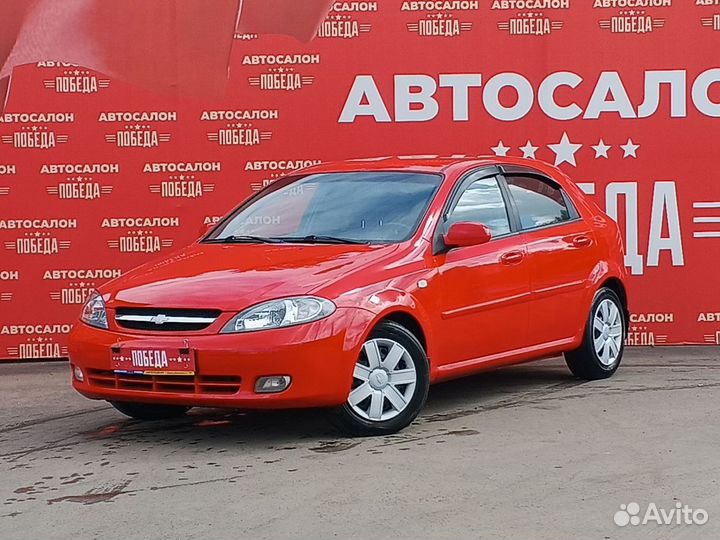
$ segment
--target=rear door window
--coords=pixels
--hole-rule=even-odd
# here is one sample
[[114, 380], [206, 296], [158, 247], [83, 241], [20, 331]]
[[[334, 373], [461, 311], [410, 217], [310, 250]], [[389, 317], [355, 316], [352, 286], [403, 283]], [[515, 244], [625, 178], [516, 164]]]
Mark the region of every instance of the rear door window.
[[531, 176], [514, 175], [505, 177], [519, 215], [521, 230], [527, 230], [557, 224], [572, 220], [577, 216], [577, 212], [559, 187], [547, 181]]

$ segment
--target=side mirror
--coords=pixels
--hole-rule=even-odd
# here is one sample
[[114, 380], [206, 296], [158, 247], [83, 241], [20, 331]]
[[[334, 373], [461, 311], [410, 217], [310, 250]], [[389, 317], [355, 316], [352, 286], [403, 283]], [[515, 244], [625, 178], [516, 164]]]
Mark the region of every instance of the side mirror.
[[487, 243], [491, 240], [491, 231], [484, 224], [465, 222], [459, 222], [450, 226], [446, 234], [442, 237], [446, 247], [449, 248], [475, 246]]

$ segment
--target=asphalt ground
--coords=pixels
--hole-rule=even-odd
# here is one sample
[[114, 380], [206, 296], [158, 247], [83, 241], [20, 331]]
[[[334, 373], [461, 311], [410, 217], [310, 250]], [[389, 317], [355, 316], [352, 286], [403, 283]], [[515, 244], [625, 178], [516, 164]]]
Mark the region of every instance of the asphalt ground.
[[[345, 439], [329, 427], [321, 411], [258, 413], [195, 409], [184, 419], [143, 423], [125, 418], [103, 402], [85, 400], [70, 388], [68, 366], [62, 363], [0, 364], [0, 539], [269, 538], [448, 539], [683, 538], [695, 540], [720, 538], [720, 414], [720, 348], [630, 348], [615, 378], [588, 383], [573, 379], [560, 358], [504, 369], [432, 387], [426, 408], [411, 427], [392, 437]], [[667, 513], [679, 506], [706, 512], [705, 524], [641, 522], [650, 506]], [[638, 505], [641, 524], [616, 525], [616, 513], [631, 502]]]

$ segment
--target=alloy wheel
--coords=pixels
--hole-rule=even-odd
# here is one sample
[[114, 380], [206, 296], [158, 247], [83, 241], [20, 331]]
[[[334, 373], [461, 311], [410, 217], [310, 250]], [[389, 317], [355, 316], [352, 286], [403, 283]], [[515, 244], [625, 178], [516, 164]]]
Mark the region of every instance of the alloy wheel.
[[621, 351], [623, 335], [623, 320], [621, 312], [616, 303], [607, 298], [600, 302], [596, 308], [593, 320], [593, 341], [595, 352], [600, 362], [607, 367], [612, 366], [617, 360]]
[[364, 345], [355, 366], [353, 375], [354, 379], [352, 390], [348, 398], [348, 403], [354, 412], [366, 420], [377, 422], [389, 420], [396, 417], [406, 409], [413, 396], [417, 380], [416, 366], [410, 354], [404, 346], [394, 340], [386, 338], [369, 339]]

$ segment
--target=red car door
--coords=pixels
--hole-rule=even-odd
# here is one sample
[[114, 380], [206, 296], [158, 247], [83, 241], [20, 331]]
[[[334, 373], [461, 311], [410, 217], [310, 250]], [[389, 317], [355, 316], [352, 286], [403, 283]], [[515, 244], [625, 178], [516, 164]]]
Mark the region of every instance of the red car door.
[[480, 171], [466, 178], [450, 202], [441, 231], [447, 231], [452, 224], [460, 222], [482, 223], [489, 228], [492, 236], [490, 241], [481, 245], [456, 248], [436, 256], [440, 294], [438, 330], [442, 333], [440, 356], [435, 359], [440, 370], [450, 367], [462, 370], [464, 363], [470, 372], [481, 360], [493, 360], [494, 356], [524, 347], [527, 343], [528, 302], [530, 287], [529, 268], [524, 244], [513, 228], [506, 202], [507, 192], [498, 177]]
[[571, 200], [554, 181], [538, 173], [522, 173], [514, 174], [507, 172], [505, 178], [512, 200], [512, 211], [516, 212], [520, 227], [523, 232], [520, 236], [527, 247], [531, 289], [531, 300], [529, 304], [529, 340], [531, 346], [567, 340], [576, 335], [586, 322], [587, 314], [586, 302], [590, 276], [598, 260], [597, 246], [591, 226], [581, 218]]

